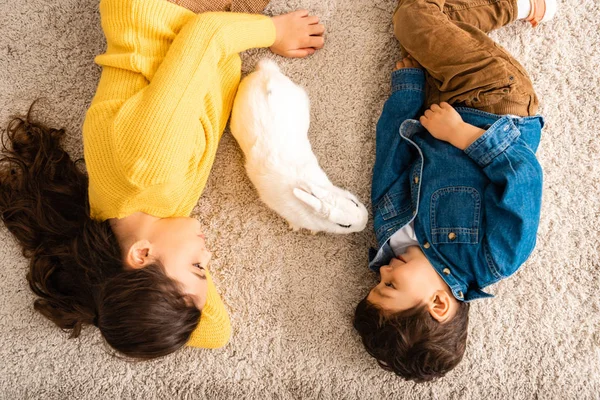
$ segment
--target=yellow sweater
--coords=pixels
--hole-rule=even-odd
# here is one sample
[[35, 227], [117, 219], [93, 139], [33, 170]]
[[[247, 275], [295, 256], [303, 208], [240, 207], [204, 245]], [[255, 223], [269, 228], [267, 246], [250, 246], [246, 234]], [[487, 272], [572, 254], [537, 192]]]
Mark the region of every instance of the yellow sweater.
[[[143, 212], [161, 218], [190, 215], [204, 187], [214, 160], [218, 142], [228, 120], [241, 75], [241, 62], [238, 53], [250, 48], [271, 46], [275, 39], [275, 29], [271, 20], [265, 16], [227, 13], [196, 14], [165, 0], [102, 0], [100, 6], [102, 25], [107, 41], [107, 51], [94, 60], [103, 68], [96, 94], [87, 113], [83, 128], [84, 155], [89, 176], [89, 194], [92, 217], [99, 220], [122, 218], [137, 212]], [[226, 345], [230, 335], [229, 318], [218, 294], [209, 278], [209, 296], [198, 327], [188, 345], [210, 348]]]

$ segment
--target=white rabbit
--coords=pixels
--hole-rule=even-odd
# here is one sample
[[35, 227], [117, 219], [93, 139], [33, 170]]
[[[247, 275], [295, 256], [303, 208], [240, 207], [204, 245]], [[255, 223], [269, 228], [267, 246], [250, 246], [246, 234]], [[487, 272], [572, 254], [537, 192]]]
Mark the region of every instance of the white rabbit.
[[310, 121], [310, 105], [306, 92], [281, 73], [276, 63], [269, 60], [262, 60], [255, 71], [249, 75], [241, 82], [233, 107], [231, 121], [231, 131], [245, 155], [247, 174], [257, 190], [262, 201], [288, 221], [293, 230], [304, 228], [315, 232], [348, 233], [364, 230], [368, 219], [368, 213], [364, 205], [351, 193], [333, 185], [319, 166], [308, 139], [308, 132]]

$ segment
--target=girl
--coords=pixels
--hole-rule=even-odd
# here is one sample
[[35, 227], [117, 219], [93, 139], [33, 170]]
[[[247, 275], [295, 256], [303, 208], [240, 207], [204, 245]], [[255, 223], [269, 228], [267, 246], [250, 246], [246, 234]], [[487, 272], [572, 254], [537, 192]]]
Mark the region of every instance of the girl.
[[[103, 69], [99, 85], [83, 125], [84, 153], [88, 175], [82, 172], [59, 144], [64, 132], [31, 121], [30, 116], [14, 119], [7, 128], [8, 143], [0, 172], [0, 213], [8, 229], [14, 234], [31, 263], [27, 279], [36, 296], [35, 308], [61, 328], [71, 330], [71, 337], [77, 337], [85, 323], [97, 325], [108, 344], [127, 356], [146, 359], [166, 355], [186, 345], [210, 348], [226, 345], [230, 334], [229, 318], [207, 271], [211, 256], [197, 220], [188, 217], [205, 185], [216, 152], [217, 144], [228, 120], [241, 72], [240, 52], [253, 47], [269, 47], [274, 53], [289, 57], [305, 57], [323, 46], [324, 27], [304, 10], [270, 18], [260, 15], [225, 13], [198, 14], [167, 0], [101, 0], [100, 9], [108, 49], [95, 60]], [[261, 11], [266, 0], [245, 1], [252, 11]], [[205, 10], [207, 2], [194, 4], [187, 1], [189, 8]], [[222, 9], [235, 9], [234, 5], [222, 4]]]

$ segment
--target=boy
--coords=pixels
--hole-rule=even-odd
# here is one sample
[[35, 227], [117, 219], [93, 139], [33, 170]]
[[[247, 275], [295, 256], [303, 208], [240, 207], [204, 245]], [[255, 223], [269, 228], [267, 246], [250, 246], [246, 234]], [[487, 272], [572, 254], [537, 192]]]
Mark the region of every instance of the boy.
[[544, 123], [541, 116], [536, 116], [538, 101], [530, 80], [522, 66], [503, 49], [491, 40], [485, 33], [519, 19], [527, 19], [534, 26], [551, 18], [556, 10], [556, 0], [401, 0], [394, 16], [395, 33], [408, 57], [399, 62], [392, 76], [392, 95], [386, 103], [377, 126], [377, 145], [372, 188], [374, 225], [380, 250], [371, 252], [369, 267], [380, 274], [381, 280], [357, 306], [354, 323], [368, 352], [385, 368], [407, 379], [422, 382], [443, 376], [460, 362], [466, 347], [469, 301], [492, 296], [481, 289], [513, 274], [527, 259], [534, 249], [540, 213], [542, 190], [542, 171], [535, 155]]

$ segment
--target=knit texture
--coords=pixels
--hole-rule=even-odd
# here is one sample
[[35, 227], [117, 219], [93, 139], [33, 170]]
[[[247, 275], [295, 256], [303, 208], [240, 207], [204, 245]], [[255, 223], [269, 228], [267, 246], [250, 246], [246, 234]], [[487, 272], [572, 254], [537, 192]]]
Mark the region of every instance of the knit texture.
[[[219, 140], [229, 117], [241, 72], [241, 63], [238, 53], [252, 47], [267, 47], [275, 41], [274, 24], [265, 16], [224, 13], [195, 14], [186, 9], [162, 0], [103, 0], [100, 5], [102, 25], [107, 41], [107, 51], [95, 59], [103, 68], [97, 91], [86, 117], [83, 130], [84, 151], [89, 177], [89, 193], [92, 217], [101, 220], [125, 217], [135, 212], [143, 212], [161, 218], [190, 215], [203, 189], [212, 166]], [[226, 345], [230, 335], [230, 325], [226, 310], [211, 280], [209, 280], [209, 296], [198, 327], [189, 342], [192, 346], [214, 348]]]
[[270, 0], [193, 0], [168, 0], [168, 1], [186, 8], [195, 13], [217, 11], [228, 11], [246, 13], [261, 13], [268, 4]]
[[200, 321], [197, 327], [192, 334], [190, 339], [187, 344], [188, 346], [214, 349], [225, 346], [228, 342], [231, 336], [231, 324], [226, 310], [222, 300], [214, 284], [210, 273], [206, 269], [208, 288], [206, 304], [202, 310]]

